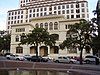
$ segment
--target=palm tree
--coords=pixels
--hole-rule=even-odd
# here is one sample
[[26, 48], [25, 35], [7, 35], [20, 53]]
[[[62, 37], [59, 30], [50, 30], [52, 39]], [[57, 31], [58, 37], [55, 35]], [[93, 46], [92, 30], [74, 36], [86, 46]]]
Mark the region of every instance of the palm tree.
[[[86, 48], [90, 47], [91, 45], [91, 38], [92, 28], [92, 24], [91, 23], [86, 21], [87, 20], [80, 20], [80, 23], [76, 23], [73, 25], [72, 26], [67, 33], [67, 37], [65, 41], [62, 42], [64, 43], [62, 43], [64, 47], [70, 48], [68, 47], [74, 47], [72, 48], [78, 47], [78, 48], [80, 51], [80, 64], [82, 64], [82, 53], [84, 48]], [[87, 47], [87, 46], [88, 46], [89, 47]]]
[[[33, 33], [26, 34], [28, 35], [22, 34], [21, 39], [22, 37], [20, 45], [21, 44], [27, 44], [30, 45], [28, 44], [33, 45], [37, 47], [42, 44], [49, 45], [51, 46], [55, 44], [55, 39], [54, 41], [53, 36], [49, 35], [49, 34], [46, 29], [42, 28], [34, 28], [32, 32]], [[38, 47], [36, 50], [36, 56], [38, 56], [38, 49], [37, 51]]]

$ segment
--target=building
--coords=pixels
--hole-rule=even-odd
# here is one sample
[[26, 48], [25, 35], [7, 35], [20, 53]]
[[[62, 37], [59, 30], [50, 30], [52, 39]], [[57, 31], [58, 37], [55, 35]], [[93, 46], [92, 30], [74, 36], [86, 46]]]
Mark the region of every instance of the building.
[[[9, 33], [11, 33], [11, 53], [18, 54], [30, 54], [34, 55], [35, 53], [35, 47], [30, 45], [31, 46], [23, 45], [20, 47], [19, 48], [18, 44], [20, 41], [20, 35], [23, 33], [28, 34], [33, 28], [34, 27], [38, 26], [41, 27], [46, 28], [50, 34], [55, 34], [59, 35], [58, 42], [57, 40], [56, 47], [54, 48], [47, 47], [44, 45], [42, 45], [37, 48], [41, 49], [39, 51], [39, 55], [44, 56], [48, 55], [52, 56], [68, 54], [73, 55], [73, 54], [75, 55], [79, 54], [79, 51], [77, 50], [73, 53], [69, 53], [74, 51], [68, 51], [67, 49], [63, 50], [63, 51], [58, 48], [60, 47], [58, 47], [61, 42], [66, 39], [66, 35], [67, 31], [71, 24], [73, 24], [77, 22], [79, 22], [80, 19], [84, 19], [88, 20], [89, 19], [88, 6], [88, 2], [85, 0], [20, 0], [20, 9], [12, 10], [8, 11], [8, 15], [7, 26]], [[85, 51], [84, 54], [86, 53]]]

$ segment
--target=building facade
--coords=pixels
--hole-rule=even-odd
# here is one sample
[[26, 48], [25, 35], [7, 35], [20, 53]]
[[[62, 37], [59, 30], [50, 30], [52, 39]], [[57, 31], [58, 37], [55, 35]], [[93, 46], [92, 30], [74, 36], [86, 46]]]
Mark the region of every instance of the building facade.
[[[20, 0], [20, 9], [12, 10], [8, 11], [8, 15], [7, 26], [9, 33], [11, 33], [11, 53], [16, 54], [29, 54], [34, 55], [36, 47], [35, 47], [31, 45], [23, 45], [19, 47], [18, 45], [20, 42], [20, 35], [23, 33], [27, 34], [31, 32], [32, 31], [34, 27], [42, 27], [47, 29], [50, 34], [57, 34], [59, 37], [55, 47], [51, 48], [48, 46], [42, 45], [38, 47], [39, 53], [39, 55], [44, 56], [51, 55], [49, 56], [63, 55], [69, 54], [70, 55], [75, 55], [79, 54], [79, 51], [77, 49], [72, 51], [67, 49], [63, 50], [60, 50], [59, 48], [59, 44], [61, 44], [63, 40], [67, 39], [66, 38], [66, 35], [67, 31], [71, 24], [73, 24], [79, 22], [80, 19], [84, 19], [88, 20], [89, 16], [88, 9], [88, 2], [85, 0]], [[85, 54], [86, 54], [85, 50], [84, 53]]]

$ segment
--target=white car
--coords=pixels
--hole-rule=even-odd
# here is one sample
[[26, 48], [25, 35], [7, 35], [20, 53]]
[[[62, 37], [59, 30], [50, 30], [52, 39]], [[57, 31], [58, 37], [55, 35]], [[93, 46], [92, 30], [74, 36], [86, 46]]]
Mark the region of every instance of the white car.
[[6, 55], [6, 58], [9, 60], [16, 60], [15, 55]]
[[77, 60], [68, 58], [69, 57], [66, 57], [62, 56], [64, 57], [61, 56], [56, 59], [54, 61], [58, 63], [60, 62], [65, 63], [77, 63]]
[[26, 60], [24, 57], [24, 56], [15, 55], [16, 60], [18, 60], [22, 61]]
[[99, 57], [91, 55], [87, 55], [86, 57], [85, 55], [84, 62], [88, 63], [87, 64], [91, 63], [95, 63], [96, 62], [96, 58], [100, 63]]

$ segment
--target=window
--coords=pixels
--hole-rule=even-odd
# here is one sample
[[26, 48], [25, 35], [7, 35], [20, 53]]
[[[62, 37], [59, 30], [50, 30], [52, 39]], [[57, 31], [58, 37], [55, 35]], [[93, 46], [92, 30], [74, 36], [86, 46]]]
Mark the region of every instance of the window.
[[65, 9], [65, 6], [63, 4], [62, 9]]
[[48, 23], [45, 23], [45, 29], [48, 29]]
[[56, 11], [54, 11], [54, 14], [56, 14]]
[[16, 20], [16, 15], [15, 18]]
[[16, 16], [17, 12], [15, 12], [15, 14]]
[[37, 13], [37, 18], [39, 15], [39, 13]]
[[21, 14], [23, 14], [23, 11], [21, 11]]
[[53, 30], [53, 23], [51, 21], [49, 24], [49, 30]]
[[9, 15], [10, 17], [11, 13], [9, 13]]
[[18, 19], [20, 19], [20, 16], [18, 16]]
[[43, 8], [39, 9], [42, 11], [43, 11]]
[[33, 12], [35, 12], [35, 9], [33, 9]]
[[40, 16], [43, 16], [43, 13], [40, 13]]
[[16, 40], [14, 41], [19, 42], [19, 37], [18, 34], [15, 38]]
[[10, 20], [10, 17], [8, 17], [8, 20]]
[[23, 15], [21, 15], [21, 18], [23, 18]]
[[18, 46], [20, 47], [16, 47], [16, 53], [23, 53], [23, 47], [22, 47]]
[[67, 10], [66, 13], [69, 14], [69, 10]]
[[18, 14], [20, 14], [20, 11], [18, 11]]
[[44, 12], [44, 16], [48, 15], [46, 14], [48, 13]]
[[66, 8], [69, 8], [69, 5], [66, 5]]
[[56, 21], [54, 24], [54, 30], [57, 30], [58, 28], [58, 23]]
[[51, 8], [50, 6], [49, 11], [52, 11], [52, 7]]
[[31, 14], [32, 10], [30, 10], [30, 12]]
[[71, 13], [74, 13], [74, 10], [71, 10]]
[[58, 5], [58, 9], [61, 9], [60, 5], [59, 7]]
[[80, 18], [80, 15], [76, 15], [76, 18]]
[[39, 28], [39, 24], [37, 22], [35, 26], [37, 28]]
[[58, 14], [61, 14], [61, 11], [58, 11]]
[[64, 11], [63, 9], [62, 14], [65, 14], [65, 10]]
[[68, 29], [68, 25], [65, 25], [65, 29]]
[[30, 14], [29, 17], [32, 17], [32, 14]]
[[11, 21], [11, 24], [13, 24], [13, 21]]
[[82, 14], [82, 18], [85, 18], [85, 14]]
[[85, 12], [85, 9], [83, 7], [82, 12]]
[[54, 6], [54, 10], [56, 10], [56, 6]]
[[25, 32], [25, 28], [16, 28], [16, 32]]
[[71, 6], [72, 9], [74, 7], [72, 3]]
[[77, 3], [76, 6], [76, 8], [79, 8], [79, 3]]
[[83, 4], [82, 2], [81, 7], [84, 7], [84, 3]]
[[40, 28], [43, 28], [43, 23], [40, 23]]
[[8, 21], [8, 24], [10, 24], [10, 21]]
[[39, 9], [37, 9], [37, 12], [39, 12]]
[[67, 15], [67, 19], [69, 19], [69, 15]]
[[33, 17], [35, 17], [35, 14], [33, 14]]
[[44, 8], [44, 11], [46, 11], [46, 8]]
[[80, 10], [78, 9], [77, 8], [76, 13], [80, 13]]
[[71, 18], [74, 18], [74, 15], [71, 15]]

